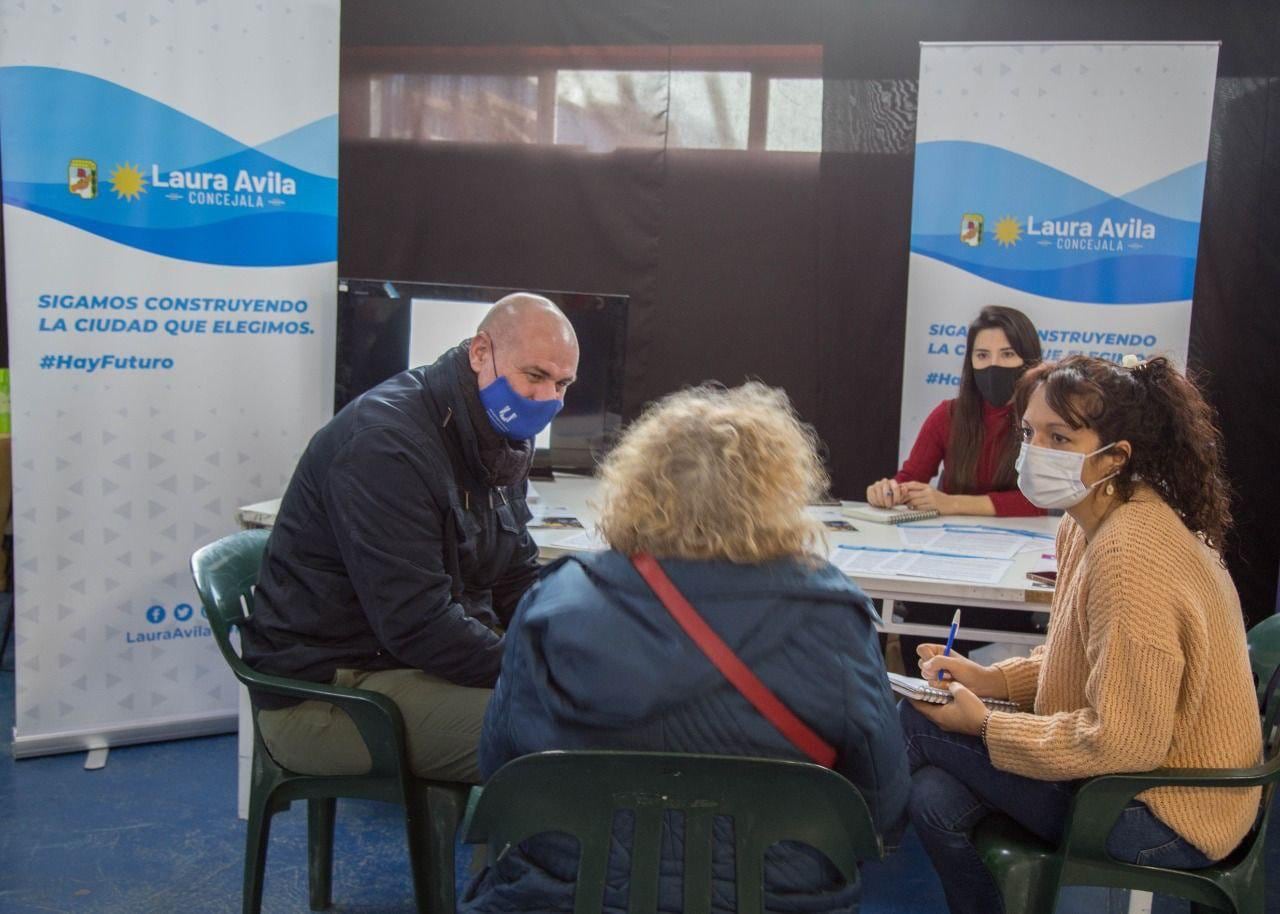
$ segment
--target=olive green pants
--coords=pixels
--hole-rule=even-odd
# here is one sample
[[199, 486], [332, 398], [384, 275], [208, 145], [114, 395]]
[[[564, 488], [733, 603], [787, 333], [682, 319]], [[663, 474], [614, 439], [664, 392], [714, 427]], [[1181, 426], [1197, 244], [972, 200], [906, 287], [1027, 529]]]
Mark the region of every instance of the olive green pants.
[[[485, 710], [493, 690], [459, 686], [417, 670], [403, 669], [373, 672], [339, 669], [332, 684], [378, 692], [394, 700], [403, 715], [412, 771], [419, 778], [479, 784], [477, 753]], [[371, 769], [371, 757], [350, 715], [326, 701], [310, 700], [285, 709], [258, 711], [258, 725], [271, 756], [285, 768], [304, 774], [361, 774]]]

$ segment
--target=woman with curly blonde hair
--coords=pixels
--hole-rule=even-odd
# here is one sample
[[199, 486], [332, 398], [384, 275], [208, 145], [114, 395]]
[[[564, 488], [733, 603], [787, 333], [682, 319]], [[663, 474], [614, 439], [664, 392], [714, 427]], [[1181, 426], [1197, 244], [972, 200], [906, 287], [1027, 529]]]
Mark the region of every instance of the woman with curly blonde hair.
[[[650, 407], [628, 430], [600, 468], [600, 528], [610, 550], [567, 557], [549, 566], [519, 607], [507, 637], [503, 669], [487, 712], [480, 750], [481, 774], [486, 778], [517, 755], [553, 749], [611, 749], [729, 754], [808, 760], [720, 672], [663, 606], [632, 559], [650, 557], [731, 651], [835, 754], [832, 766], [860, 789], [883, 836], [892, 844], [901, 830], [909, 786], [904, 753], [867, 597], [824, 558], [821, 528], [805, 507], [827, 487], [814, 432], [798, 419], [783, 391], [752, 382], [734, 389], [705, 386], [674, 393]], [[577, 845], [561, 836], [542, 835], [510, 851], [478, 877], [460, 907], [465, 912], [569, 910], [572, 906]], [[766, 856], [765, 886], [769, 911], [842, 912], [856, 910], [859, 886], [846, 884], [823, 856], [802, 845], [785, 843]], [[604, 906], [609, 912], [626, 909], [629, 830], [619, 821]], [[733, 911], [732, 834], [716, 826], [714, 910]], [[681, 835], [665, 842], [659, 910], [681, 910]]]

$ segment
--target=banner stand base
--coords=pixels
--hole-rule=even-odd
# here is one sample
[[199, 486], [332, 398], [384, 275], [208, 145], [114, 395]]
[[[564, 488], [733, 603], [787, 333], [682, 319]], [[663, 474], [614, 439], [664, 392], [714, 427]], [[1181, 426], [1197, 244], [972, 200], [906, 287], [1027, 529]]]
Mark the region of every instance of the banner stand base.
[[107, 728], [96, 728], [49, 734], [21, 736], [15, 727], [12, 751], [13, 757], [17, 759], [72, 752], [82, 752], [145, 743], [231, 733], [237, 730], [237, 715], [233, 712], [217, 712], [191, 717], [164, 718]]

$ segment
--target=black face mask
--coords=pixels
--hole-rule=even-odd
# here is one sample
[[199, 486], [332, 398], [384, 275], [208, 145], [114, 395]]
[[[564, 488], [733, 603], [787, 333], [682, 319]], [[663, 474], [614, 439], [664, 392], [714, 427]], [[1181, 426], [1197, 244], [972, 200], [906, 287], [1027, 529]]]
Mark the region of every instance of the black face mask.
[[1017, 382], [1025, 370], [1025, 366], [1010, 367], [1000, 366], [991, 366], [981, 369], [974, 369], [973, 374], [976, 385], [983, 399], [994, 407], [1004, 407], [1012, 397]]

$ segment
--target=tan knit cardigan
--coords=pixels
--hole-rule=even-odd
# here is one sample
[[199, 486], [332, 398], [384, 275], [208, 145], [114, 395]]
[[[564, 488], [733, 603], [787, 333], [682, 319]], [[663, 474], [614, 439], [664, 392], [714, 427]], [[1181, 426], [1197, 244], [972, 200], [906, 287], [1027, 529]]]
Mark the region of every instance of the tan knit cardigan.
[[[1144, 486], [1106, 518], [1090, 542], [1070, 515], [1064, 517], [1057, 533], [1058, 578], [1046, 643], [1029, 657], [998, 662], [1012, 699], [1035, 713], [994, 713], [986, 730], [990, 757], [997, 768], [1035, 779], [1062, 781], [1118, 772], [1141, 772], [1156, 768], [1224, 768], [1254, 766], [1261, 757], [1261, 732], [1238, 595], [1217, 554], [1190, 532], [1171, 508], [1151, 489]], [[1250, 829], [1258, 809], [1260, 791], [1219, 788], [1158, 788], [1139, 795], [1159, 819], [1215, 861], [1227, 855]]]

